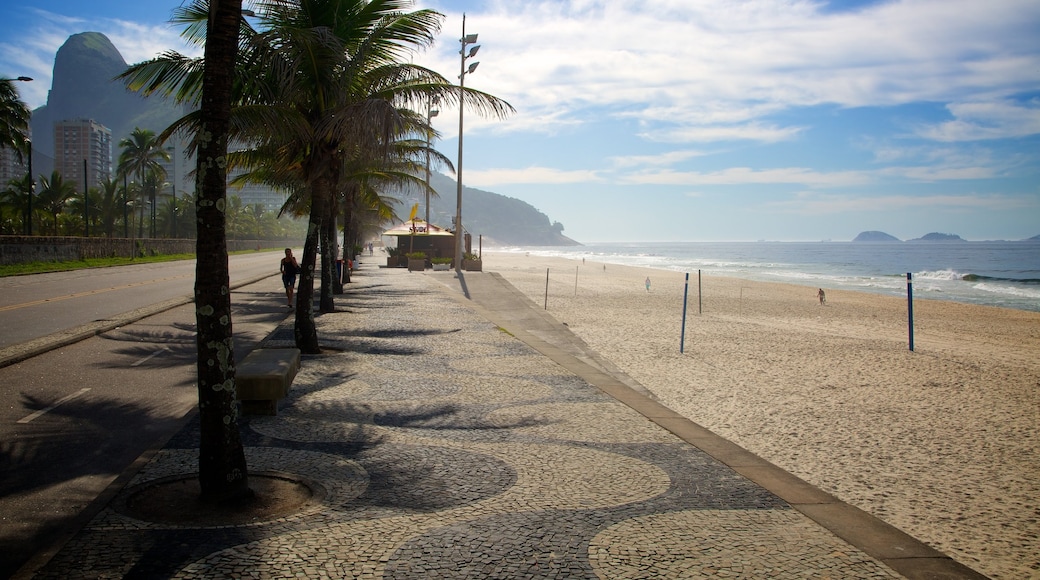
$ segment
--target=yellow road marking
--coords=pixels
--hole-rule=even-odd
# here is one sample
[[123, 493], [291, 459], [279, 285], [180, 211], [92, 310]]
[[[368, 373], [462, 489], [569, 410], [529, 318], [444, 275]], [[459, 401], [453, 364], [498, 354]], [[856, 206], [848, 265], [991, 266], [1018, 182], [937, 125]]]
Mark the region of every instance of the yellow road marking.
[[5, 306], [0, 308], [0, 312], [19, 309], [43, 304], [99, 294], [107, 292], [132, 288], [194, 276], [194, 273], [180, 275], [127, 284], [125, 285], [87, 291], [61, 296], [52, 297], [24, 303]]

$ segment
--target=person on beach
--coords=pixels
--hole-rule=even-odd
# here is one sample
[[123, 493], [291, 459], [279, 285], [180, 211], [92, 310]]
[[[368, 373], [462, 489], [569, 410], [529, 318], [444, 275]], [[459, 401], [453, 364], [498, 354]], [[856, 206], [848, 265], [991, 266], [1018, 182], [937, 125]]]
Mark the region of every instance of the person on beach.
[[286, 294], [288, 309], [293, 310], [293, 302], [294, 290], [297, 276], [300, 270], [300, 267], [290, 248], [285, 248], [285, 256], [280, 263], [280, 271], [282, 275], [282, 279]]
[[822, 288], [819, 288], [817, 294], [818, 299], [820, 304], [823, 305], [826, 303], [826, 299], [825, 292]]
[[649, 277], [650, 276], [648, 276], [645, 281], [645, 283], [646, 291], [649, 292], [651, 287], [651, 281]]

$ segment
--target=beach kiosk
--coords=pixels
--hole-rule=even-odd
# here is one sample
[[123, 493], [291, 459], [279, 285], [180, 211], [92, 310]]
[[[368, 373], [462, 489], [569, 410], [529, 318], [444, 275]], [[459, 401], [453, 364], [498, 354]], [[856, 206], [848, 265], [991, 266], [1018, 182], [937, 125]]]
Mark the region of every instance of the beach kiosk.
[[388, 257], [387, 267], [408, 267], [407, 259], [403, 258], [404, 254], [420, 252], [425, 253], [427, 262], [435, 258], [450, 258], [454, 257], [455, 241], [455, 236], [452, 232], [417, 218], [397, 225], [383, 232], [383, 236], [397, 237], [397, 250], [396, 255]]

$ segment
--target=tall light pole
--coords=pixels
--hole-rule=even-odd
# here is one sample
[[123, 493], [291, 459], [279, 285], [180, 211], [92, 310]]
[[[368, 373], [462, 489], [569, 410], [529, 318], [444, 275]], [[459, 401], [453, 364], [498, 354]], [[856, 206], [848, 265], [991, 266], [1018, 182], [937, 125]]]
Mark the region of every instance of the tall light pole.
[[439, 100], [437, 97], [433, 97], [428, 103], [427, 112], [427, 125], [425, 161], [425, 183], [426, 187], [425, 194], [425, 219], [427, 226], [427, 230], [429, 233], [430, 221], [430, 154], [432, 127], [430, 127], [432, 118], [438, 116], [439, 110], [432, 108], [434, 104], [438, 104]]
[[[32, 202], [35, 185], [35, 179], [33, 178], [32, 159], [32, 140], [30, 135], [26, 135], [26, 140], [28, 147], [28, 151], [27, 168], [29, 180], [29, 189], [27, 193], [27, 199], [26, 222], [27, 235], [32, 236]], [[25, 76], [20, 76], [13, 79], [0, 79], [0, 81], [13, 81], [30, 82], [35, 79]]]
[[460, 57], [459, 131], [458, 136], [458, 158], [456, 174], [457, 178], [457, 205], [455, 225], [456, 244], [455, 259], [455, 268], [457, 277], [461, 275], [461, 267], [464, 230], [461, 217], [462, 209], [462, 193], [463, 185], [462, 178], [463, 156], [463, 123], [464, 101], [464, 79], [466, 74], [474, 72], [480, 62], [472, 62], [467, 69], [466, 60], [475, 56], [480, 46], [475, 44], [467, 53], [466, 49], [467, 45], [477, 43], [478, 34], [465, 34], [465, 13], [463, 17]]

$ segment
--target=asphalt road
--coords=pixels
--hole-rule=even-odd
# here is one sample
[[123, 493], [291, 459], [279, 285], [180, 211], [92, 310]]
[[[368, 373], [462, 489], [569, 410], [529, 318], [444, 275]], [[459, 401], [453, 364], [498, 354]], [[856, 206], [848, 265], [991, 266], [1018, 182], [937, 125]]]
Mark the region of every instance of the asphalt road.
[[[113, 319], [121, 314], [180, 297], [190, 298], [194, 293], [195, 261], [179, 261], [82, 270], [0, 278], [0, 349], [67, 329], [93, 322]], [[231, 286], [260, 276], [277, 274], [281, 252], [261, 252], [231, 256], [229, 261]], [[275, 291], [281, 286], [276, 278], [271, 285]]]
[[[154, 305], [184, 302], [193, 294], [194, 262], [190, 261], [0, 279], [0, 334], [7, 351], [27, 342], [44, 343], [75, 328], [89, 327], [99, 320], [122, 320], [120, 326], [0, 368], [0, 578], [7, 578], [33, 556], [76, 528], [78, 515], [147, 450], [164, 441], [177, 430], [196, 405], [194, 309], [190, 302], [129, 323]], [[253, 282], [232, 291], [233, 321], [238, 361], [288, 315], [277, 269], [280, 252], [231, 257], [231, 283]]]

